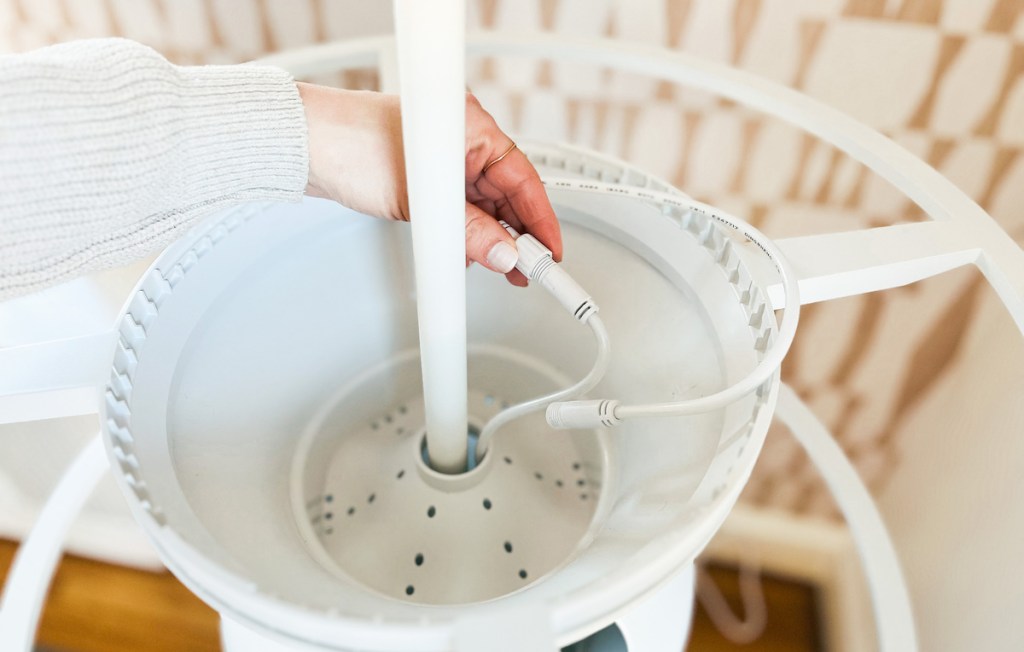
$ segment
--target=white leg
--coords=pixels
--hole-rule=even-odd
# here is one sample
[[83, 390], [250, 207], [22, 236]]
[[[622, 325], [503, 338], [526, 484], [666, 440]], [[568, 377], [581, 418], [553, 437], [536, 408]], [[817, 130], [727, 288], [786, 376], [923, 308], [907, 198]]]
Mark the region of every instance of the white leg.
[[19, 549], [10, 572], [0, 606], [0, 649], [11, 652], [27, 652], [31, 650], [43, 602], [62, 552], [63, 542], [67, 532], [96, 485], [109, 468], [101, 439], [98, 435], [88, 444], [71, 465], [48, 500], [36, 524]]
[[879, 648], [880, 652], [912, 652], [918, 649], [910, 600], [896, 552], [875, 504], [851, 463], [825, 427], [785, 383], [780, 390], [776, 417], [786, 424], [818, 469], [846, 519], [855, 542], [870, 590], [877, 628]]
[[687, 642], [691, 629], [694, 604], [695, 578], [695, 568], [692, 563], [641, 604], [635, 607], [616, 623], [624, 638], [629, 652], [679, 652]]

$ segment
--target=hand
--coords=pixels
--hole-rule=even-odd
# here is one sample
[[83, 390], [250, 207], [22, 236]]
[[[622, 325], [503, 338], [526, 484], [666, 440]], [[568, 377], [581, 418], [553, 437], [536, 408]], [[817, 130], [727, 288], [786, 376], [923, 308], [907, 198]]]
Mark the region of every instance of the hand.
[[[357, 211], [387, 219], [409, 221], [409, 216], [398, 97], [374, 92], [342, 90], [300, 83], [298, 87], [307, 117], [310, 168], [307, 189], [309, 195], [329, 198]], [[521, 232], [530, 232], [551, 250], [556, 260], [561, 260], [562, 246], [559, 224], [536, 171], [522, 152], [516, 149], [484, 173], [483, 167], [507, 150], [512, 142], [471, 94], [466, 95], [466, 234], [467, 264], [477, 262], [496, 272], [504, 273], [512, 284], [526, 286], [526, 278], [513, 268], [517, 256], [513, 239], [496, 221], [502, 219]]]

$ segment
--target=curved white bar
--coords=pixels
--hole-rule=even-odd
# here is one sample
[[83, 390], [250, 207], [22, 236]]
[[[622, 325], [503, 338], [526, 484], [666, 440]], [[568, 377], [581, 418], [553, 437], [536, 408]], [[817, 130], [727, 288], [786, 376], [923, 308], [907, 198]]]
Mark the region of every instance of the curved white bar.
[[[778, 83], [732, 67], [660, 47], [603, 39], [590, 39], [539, 33], [530, 35], [475, 31], [467, 37], [468, 52], [475, 55], [519, 56], [586, 63], [657, 78], [709, 91], [786, 121], [846, 152], [896, 187], [934, 219], [952, 221], [968, 226], [973, 236], [965, 249], [978, 249], [978, 255], [970, 260], [982, 271], [1024, 334], [1024, 253], [981, 207], [933, 168], [885, 136], [828, 105]], [[364, 50], [331, 44], [275, 57], [272, 61], [298, 75], [353, 65], [363, 56], [379, 60], [380, 52], [391, 46], [387, 38], [367, 39]], [[870, 280], [864, 287], [851, 287], [844, 295], [899, 285], [921, 278], [921, 266], [908, 265], [906, 258]], [[963, 263], [964, 253], [952, 252], [958, 258], [924, 265], [924, 273], [936, 273]], [[887, 286], [885, 275], [890, 270], [900, 277]], [[823, 300], [832, 297], [819, 294], [808, 292], [808, 300]], [[818, 278], [817, 270], [808, 270], [809, 278]], [[793, 255], [792, 262], [800, 269], [800, 258]], [[926, 246], [923, 256], [935, 257]]]
[[377, 68], [382, 52], [394, 50], [395, 38], [387, 34], [382, 36], [334, 42], [309, 46], [272, 54], [255, 61], [260, 64], [277, 66], [286, 69], [298, 78], [307, 77], [355, 68]]
[[854, 539], [871, 593], [880, 652], [912, 652], [918, 649], [910, 600], [897, 555], [882, 519], [869, 493], [846, 456], [826, 428], [799, 398], [788, 385], [783, 384], [780, 389], [776, 415], [779, 420], [786, 424], [818, 469], [846, 519]]
[[29, 652], [32, 648], [43, 603], [63, 548], [63, 543], [67, 532], [98, 482], [109, 468], [101, 437], [97, 436], [88, 443], [61, 478], [56, 488], [49, 497], [36, 524], [18, 550], [8, 577], [0, 607], [0, 649], [12, 652]]
[[612, 40], [587, 39], [541, 34], [527, 36], [496, 33], [476, 33], [467, 38], [470, 52], [487, 55], [516, 55], [587, 63], [666, 80], [711, 92], [789, 122], [835, 146], [867, 166], [907, 196], [933, 219], [967, 223], [976, 230], [974, 244], [985, 252], [976, 263], [999, 296], [1020, 329], [1024, 334], [1024, 253], [986, 212], [951, 182], [926, 163], [882, 134], [830, 106], [783, 85], [732, 67], [663, 48]]

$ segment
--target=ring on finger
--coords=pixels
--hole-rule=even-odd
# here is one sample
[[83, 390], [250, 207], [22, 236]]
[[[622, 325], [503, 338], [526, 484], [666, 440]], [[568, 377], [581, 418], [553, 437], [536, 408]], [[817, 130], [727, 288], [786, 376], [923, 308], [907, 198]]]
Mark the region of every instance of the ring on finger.
[[500, 155], [483, 166], [480, 174], [485, 174], [489, 168], [503, 160], [504, 158], [514, 150], [518, 148], [515, 142], [511, 142], [513, 143]]

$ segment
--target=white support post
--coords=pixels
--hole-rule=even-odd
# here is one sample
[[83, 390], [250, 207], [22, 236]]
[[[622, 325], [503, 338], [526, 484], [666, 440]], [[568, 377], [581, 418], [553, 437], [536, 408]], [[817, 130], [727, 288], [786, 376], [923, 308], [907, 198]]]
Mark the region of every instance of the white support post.
[[432, 467], [451, 474], [467, 469], [467, 382], [465, 234], [465, 0], [395, 0], [395, 18], [405, 160], [413, 241], [428, 450]]

